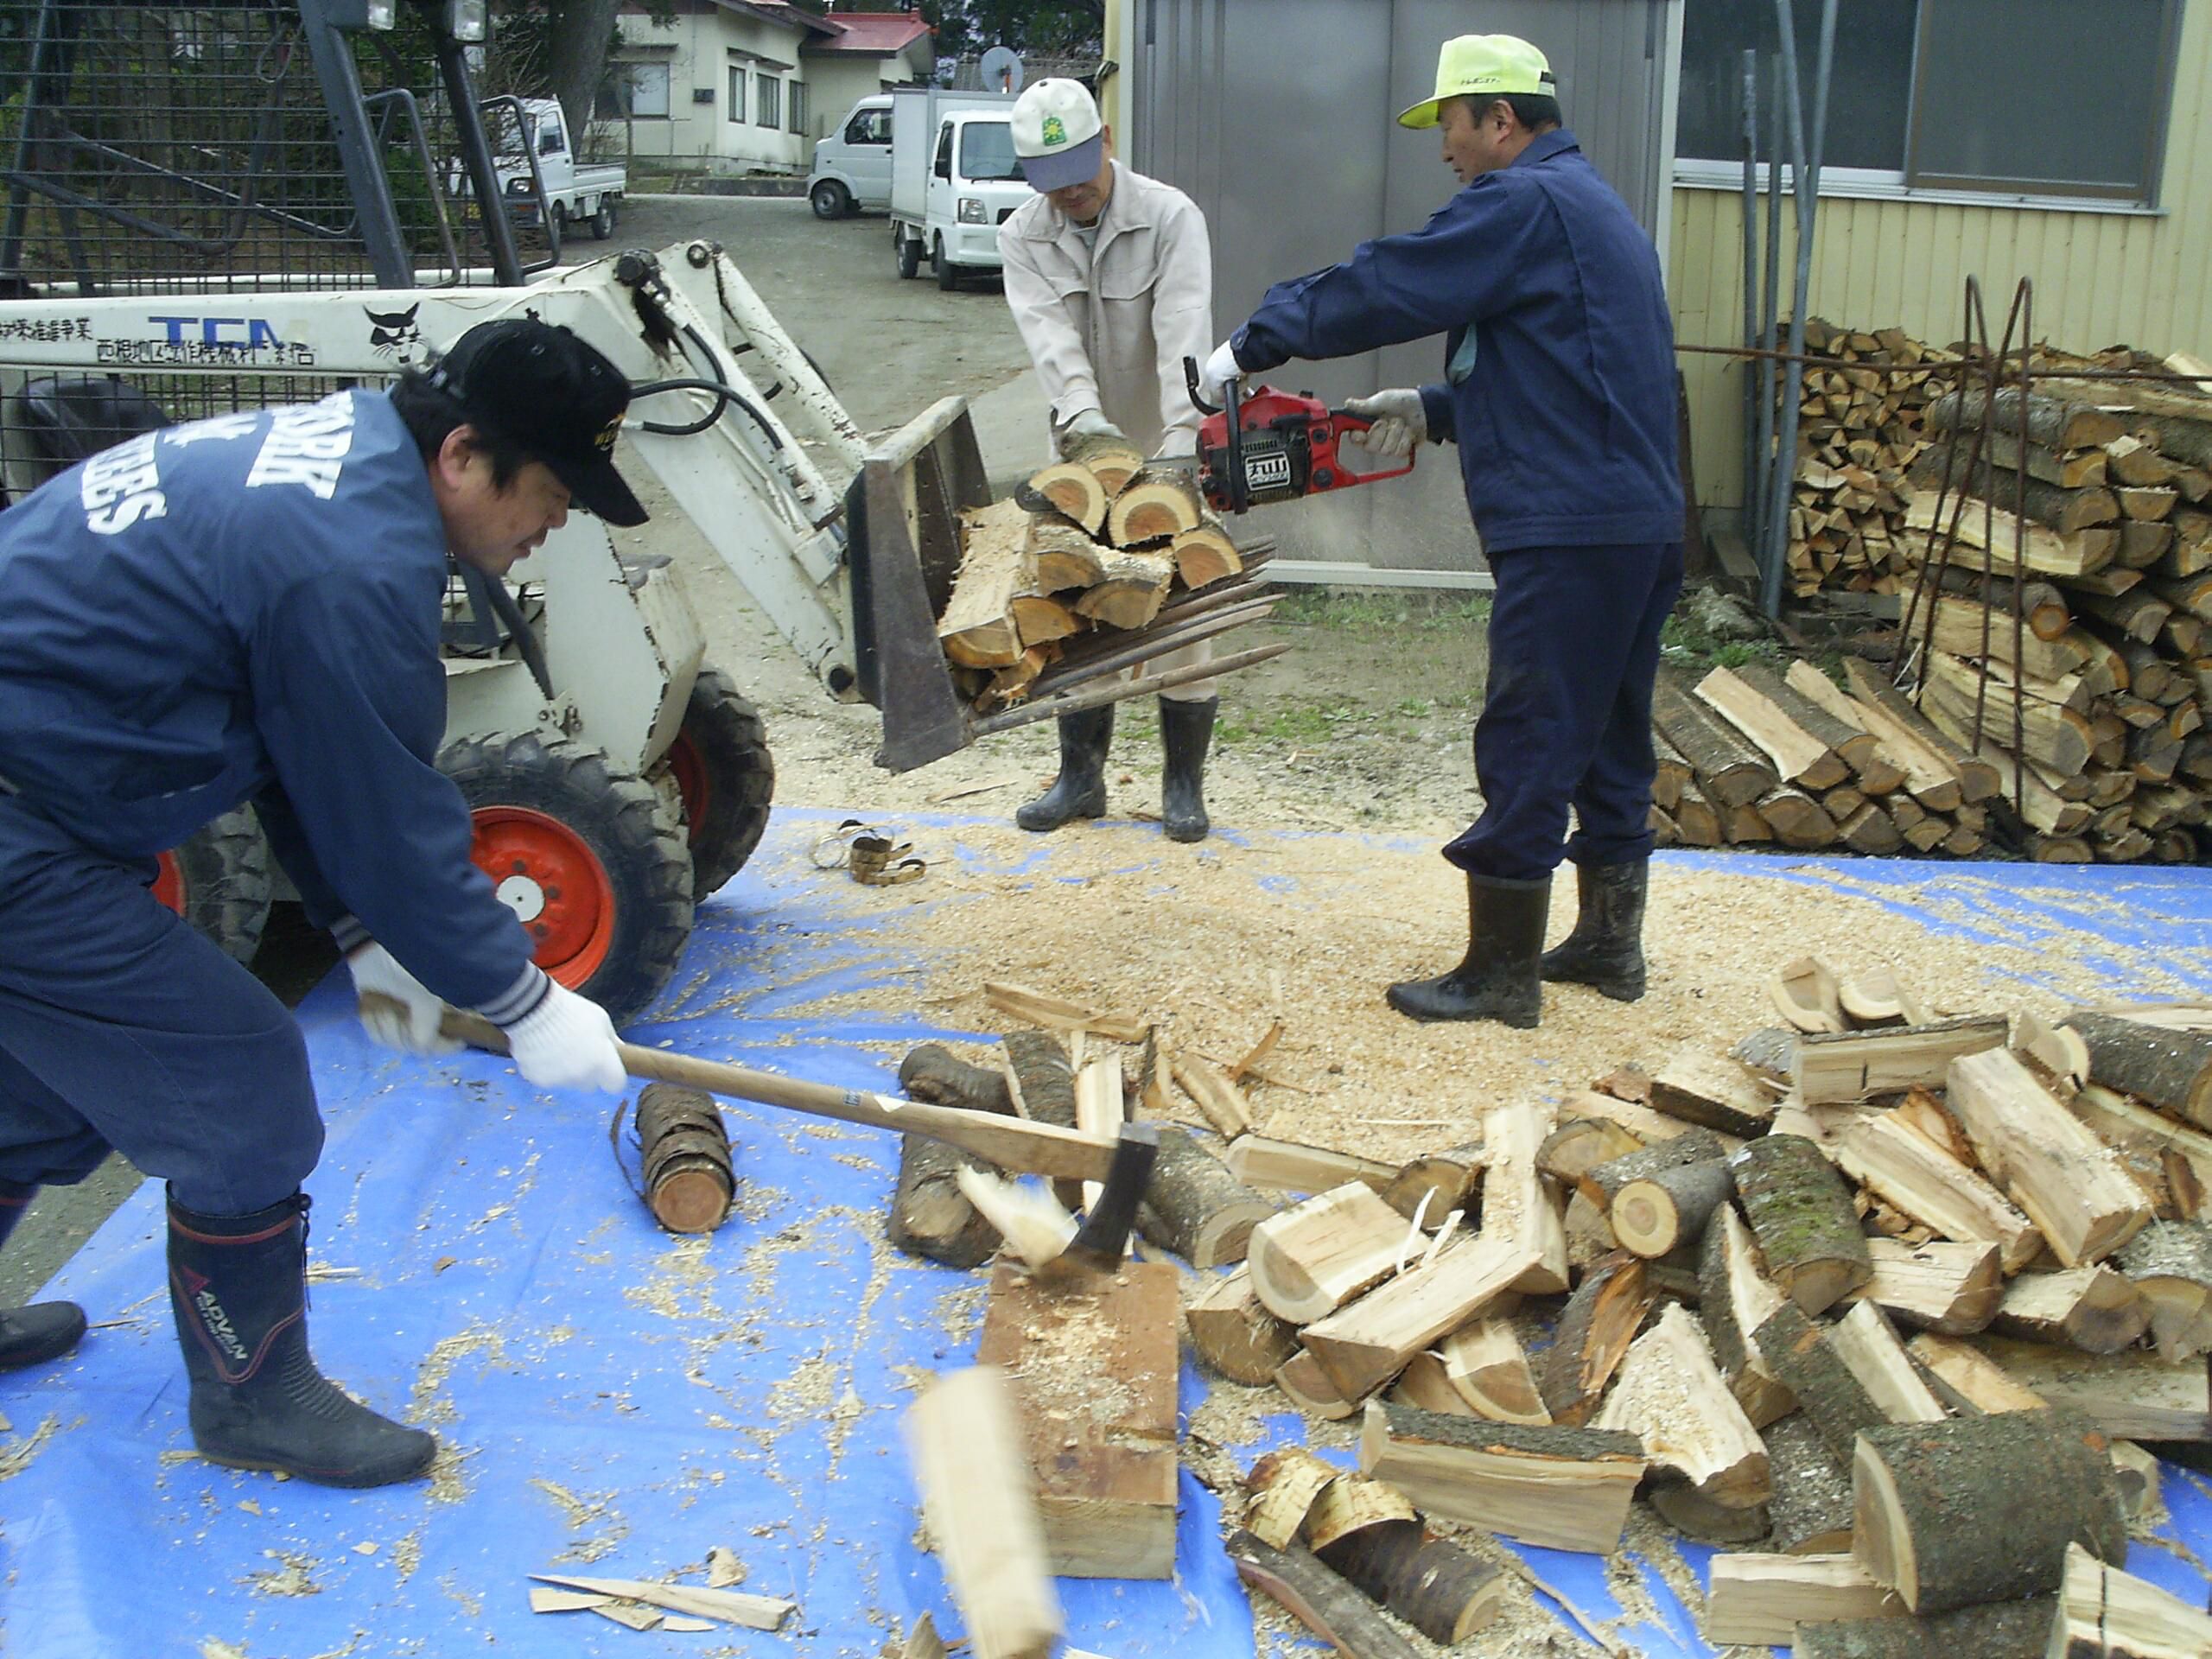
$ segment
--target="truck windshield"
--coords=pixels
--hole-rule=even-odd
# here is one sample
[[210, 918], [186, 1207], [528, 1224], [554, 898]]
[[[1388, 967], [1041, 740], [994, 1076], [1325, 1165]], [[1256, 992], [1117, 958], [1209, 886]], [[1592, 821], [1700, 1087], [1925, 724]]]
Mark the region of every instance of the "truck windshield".
[[1024, 178], [1012, 145], [1009, 124], [1003, 121], [974, 122], [963, 124], [959, 151], [959, 172], [963, 178], [972, 181], [1016, 181]]

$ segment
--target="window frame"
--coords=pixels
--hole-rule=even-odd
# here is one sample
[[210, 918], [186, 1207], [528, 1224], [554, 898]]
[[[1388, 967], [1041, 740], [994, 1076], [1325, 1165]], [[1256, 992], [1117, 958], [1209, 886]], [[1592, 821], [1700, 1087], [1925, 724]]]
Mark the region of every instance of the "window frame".
[[[2182, 0], [2160, 0], [2163, 29], [2149, 99], [2156, 122], [2142, 187], [2101, 187], [2053, 181], [2042, 189], [2032, 181], [2004, 181], [1996, 185], [1913, 170], [1921, 111], [1929, 106], [1928, 53], [1924, 50], [1930, 0], [1916, 0], [1912, 91], [1907, 111], [1902, 168], [1821, 168], [1819, 193], [1822, 198], [1891, 200], [2031, 211], [2064, 212], [2160, 218], [2167, 212], [2159, 196], [2171, 138], [2176, 60], [2183, 18]], [[1673, 160], [1671, 183], [1682, 188], [1742, 190], [1743, 161], [1677, 156]], [[1764, 194], [1770, 167], [1762, 161], [1753, 169], [1758, 188]], [[1783, 189], [1796, 189], [1795, 169], [1783, 169]], [[1812, 88], [1802, 89], [1809, 106]]]
[[781, 128], [780, 78], [766, 70], [756, 68], [754, 72], [756, 82], [754, 125], [772, 131]]
[[[615, 67], [628, 82], [628, 108], [623, 111], [623, 118], [632, 120], [668, 120], [672, 118], [672, 100], [673, 85], [672, 65], [664, 59], [620, 60]], [[662, 108], [658, 111], [638, 110], [639, 79], [640, 72], [658, 71], [662, 83]]]
[[726, 119], [731, 124], [744, 124], [748, 103], [747, 93], [747, 79], [750, 71], [744, 63], [731, 63], [727, 66], [728, 79], [728, 108]]

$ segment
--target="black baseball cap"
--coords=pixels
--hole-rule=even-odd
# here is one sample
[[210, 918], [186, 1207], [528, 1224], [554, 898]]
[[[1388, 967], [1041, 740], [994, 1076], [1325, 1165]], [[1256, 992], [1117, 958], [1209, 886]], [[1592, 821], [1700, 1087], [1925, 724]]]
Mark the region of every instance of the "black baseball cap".
[[568, 486], [575, 501], [609, 524], [627, 527], [645, 524], [649, 515], [613, 465], [612, 454], [632, 394], [626, 379], [610, 360], [566, 327], [526, 316], [480, 323], [467, 330], [434, 367], [429, 382], [458, 402], [470, 419], [542, 462]]

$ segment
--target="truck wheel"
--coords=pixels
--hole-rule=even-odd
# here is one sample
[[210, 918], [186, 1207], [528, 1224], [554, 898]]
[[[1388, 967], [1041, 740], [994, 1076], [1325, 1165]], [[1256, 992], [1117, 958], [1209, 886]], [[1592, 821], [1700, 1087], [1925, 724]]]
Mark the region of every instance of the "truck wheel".
[[703, 899], [731, 880], [755, 850], [768, 823], [774, 781], [773, 766], [758, 713], [724, 674], [706, 669], [696, 679], [677, 739], [661, 764], [672, 774], [683, 803], [692, 866], [694, 899]]
[[602, 195], [590, 222], [594, 238], [602, 241], [611, 238], [616, 227], [618, 210], [617, 199], [610, 195]]
[[461, 740], [442, 752], [439, 768], [457, 785], [474, 818], [472, 857], [531, 935], [536, 963], [561, 984], [601, 1003], [619, 1026], [646, 1008], [671, 976], [692, 927], [691, 860], [682, 826], [650, 783], [613, 765], [604, 753], [572, 740], [531, 732]]
[[815, 186], [810, 194], [810, 201], [815, 216], [824, 220], [842, 219], [851, 211], [851, 198], [842, 185], [833, 180], [824, 180]]
[[267, 921], [272, 896], [269, 848], [252, 809], [242, 806], [212, 821], [176, 848], [160, 855], [158, 874], [151, 890], [154, 896], [236, 961], [245, 964], [255, 955]]
[[941, 235], [934, 239], [932, 253], [932, 265], [938, 289], [944, 291], [952, 291], [957, 289], [958, 281], [957, 270], [948, 258]]
[[918, 239], [901, 235], [895, 243], [898, 275], [902, 279], [910, 279], [915, 276], [918, 270], [920, 260], [920, 245]]

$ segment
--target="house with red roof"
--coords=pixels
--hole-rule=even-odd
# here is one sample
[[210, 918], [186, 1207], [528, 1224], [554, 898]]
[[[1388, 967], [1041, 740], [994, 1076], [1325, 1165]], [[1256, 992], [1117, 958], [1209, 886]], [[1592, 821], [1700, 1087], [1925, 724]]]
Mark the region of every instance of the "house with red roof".
[[783, 0], [677, 0], [654, 9], [627, 0], [616, 18], [620, 43], [612, 54], [594, 119], [621, 127], [632, 156], [664, 157], [717, 175], [805, 174], [815, 140], [840, 122], [855, 100], [890, 86], [927, 78], [935, 62], [934, 36], [918, 12], [810, 11]]

